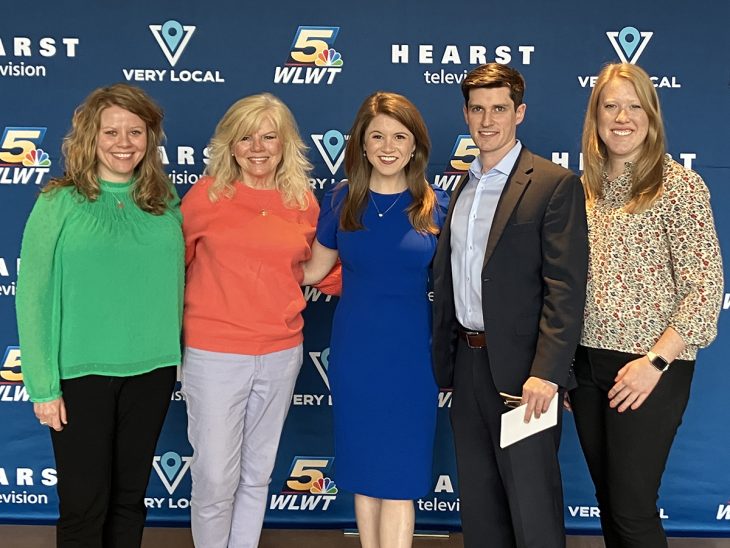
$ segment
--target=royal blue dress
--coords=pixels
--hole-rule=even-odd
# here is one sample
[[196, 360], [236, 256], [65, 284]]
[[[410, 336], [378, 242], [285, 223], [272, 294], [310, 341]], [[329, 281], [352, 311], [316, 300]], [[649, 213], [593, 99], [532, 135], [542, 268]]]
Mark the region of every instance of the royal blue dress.
[[[327, 192], [322, 202], [316, 237], [323, 246], [338, 250], [342, 266], [342, 293], [333, 320], [328, 372], [333, 404], [335, 444], [335, 480], [339, 488], [355, 493], [384, 499], [418, 499], [431, 489], [433, 447], [436, 423], [438, 389], [432, 372], [431, 351], [431, 308], [428, 296], [428, 271], [436, 248], [436, 236], [419, 234], [411, 226], [406, 211], [413, 199], [407, 190], [389, 210], [397, 196], [372, 193], [363, 216], [364, 230], [344, 231], [339, 228], [339, 213], [348, 188]], [[449, 194], [435, 187], [438, 204], [435, 221], [441, 227], [445, 218]]]

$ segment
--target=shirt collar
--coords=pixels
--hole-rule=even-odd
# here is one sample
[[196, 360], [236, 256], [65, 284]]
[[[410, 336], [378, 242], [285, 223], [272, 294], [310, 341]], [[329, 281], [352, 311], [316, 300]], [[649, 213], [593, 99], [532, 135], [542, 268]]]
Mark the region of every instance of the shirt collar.
[[[515, 145], [510, 150], [490, 171], [496, 171], [508, 176], [511, 172], [516, 162], [522, 148], [522, 143], [517, 139]], [[478, 180], [484, 175], [482, 172], [482, 165], [478, 154], [475, 159], [471, 164], [469, 169], [471, 176]]]

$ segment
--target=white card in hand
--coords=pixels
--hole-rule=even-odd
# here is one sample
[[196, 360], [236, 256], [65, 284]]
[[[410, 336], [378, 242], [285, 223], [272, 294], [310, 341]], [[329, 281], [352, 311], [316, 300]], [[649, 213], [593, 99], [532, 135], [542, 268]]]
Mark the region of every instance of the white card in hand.
[[524, 423], [525, 408], [525, 404], [501, 415], [500, 447], [504, 448], [532, 435], [554, 426], [557, 424], [558, 398], [556, 394], [553, 398], [546, 413], [541, 414], [539, 419], [532, 417], [529, 423]]

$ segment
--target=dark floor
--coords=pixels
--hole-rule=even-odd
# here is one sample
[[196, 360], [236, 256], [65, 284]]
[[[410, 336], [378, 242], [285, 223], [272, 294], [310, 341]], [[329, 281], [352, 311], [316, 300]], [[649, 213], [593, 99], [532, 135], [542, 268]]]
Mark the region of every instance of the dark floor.
[[[357, 548], [359, 544], [357, 536], [344, 535], [342, 531], [336, 530], [264, 530], [259, 548]], [[54, 544], [54, 528], [49, 526], [26, 526], [4, 525], [0, 527], [0, 548], [52, 548]], [[147, 528], [142, 548], [193, 548], [189, 529], [175, 528]], [[730, 548], [730, 539], [670, 539], [669, 548]], [[414, 548], [456, 548], [462, 546], [461, 534], [453, 534], [448, 538], [417, 538], [414, 543]], [[603, 548], [603, 543], [600, 537], [586, 537], [568, 536], [567, 548]]]

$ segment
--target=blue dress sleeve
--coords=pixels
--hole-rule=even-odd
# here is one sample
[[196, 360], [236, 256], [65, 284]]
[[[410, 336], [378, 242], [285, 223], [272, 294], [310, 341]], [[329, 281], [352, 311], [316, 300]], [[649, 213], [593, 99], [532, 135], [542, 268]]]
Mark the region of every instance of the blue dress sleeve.
[[339, 228], [340, 215], [342, 204], [349, 188], [346, 184], [344, 185], [339, 185], [325, 194], [320, 204], [320, 213], [316, 233], [317, 240], [324, 246], [331, 249], [338, 249], [337, 240], [337, 235]]
[[435, 185], [431, 185], [436, 197], [437, 204], [434, 212], [435, 220], [438, 227], [442, 228], [447, 216], [448, 208], [451, 195], [441, 188]]

